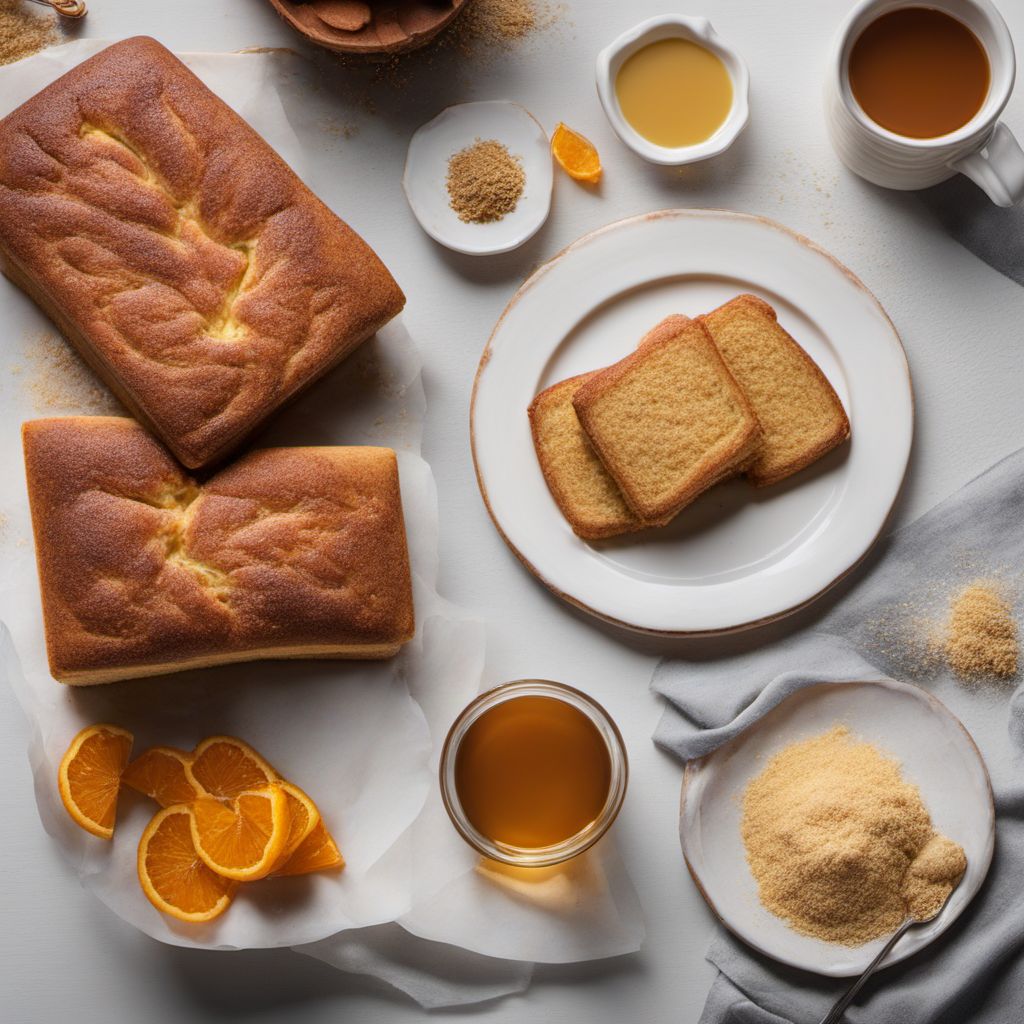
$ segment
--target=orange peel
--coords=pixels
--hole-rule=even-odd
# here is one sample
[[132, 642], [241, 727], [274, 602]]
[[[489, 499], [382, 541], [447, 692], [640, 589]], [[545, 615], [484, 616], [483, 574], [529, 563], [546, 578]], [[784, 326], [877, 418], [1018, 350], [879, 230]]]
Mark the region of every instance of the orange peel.
[[158, 747], [149, 748], [129, 763], [122, 776], [121, 780], [124, 785], [153, 799], [162, 807], [189, 803], [200, 795], [186, 773], [186, 767], [191, 761], [191, 754], [173, 747]]
[[551, 151], [559, 166], [574, 180], [596, 185], [601, 179], [603, 170], [597, 149], [586, 137], [561, 122], [556, 127], [551, 138]]
[[345, 865], [345, 861], [337, 845], [321, 819], [307, 837], [283, 865], [275, 869], [274, 874], [279, 877], [299, 875], [328, 870], [341, 870]]
[[278, 773], [257, 751], [248, 744], [234, 737], [218, 735], [209, 737], [200, 742], [192, 752], [190, 763], [185, 768], [187, 777], [200, 793], [224, 799], [233, 799], [242, 793], [260, 788], [278, 780]]
[[129, 760], [133, 739], [132, 733], [110, 724], [97, 724], [85, 728], [75, 736], [64, 755], [58, 770], [58, 789], [63, 805], [76, 824], [97, 837], [110, 840], [113, 836], [121, 777]]
[[238, 881], [251, 881], [266, 877], [278, 861], [289, 837], [290, 814], [287, 794], [279, 783], [273, 783], [259, 789], [241, 793], [229, 801], [207, 796], [199, 797], [191, 806], [191, 833], [196, 852], [204, 864], [219, 875]]
[[192, 922], [210, 921], [224, 912], [232, 901], [236, 883], [210, 870], [198, 856], [193, 843], [191, 831], [192, 812], [188, 805], [174, 805], [158, 812], [144, 831], [140, 841], [137, 859], [137, 871], [141, 887], [149, 900], [158, 910], [181, 921]]

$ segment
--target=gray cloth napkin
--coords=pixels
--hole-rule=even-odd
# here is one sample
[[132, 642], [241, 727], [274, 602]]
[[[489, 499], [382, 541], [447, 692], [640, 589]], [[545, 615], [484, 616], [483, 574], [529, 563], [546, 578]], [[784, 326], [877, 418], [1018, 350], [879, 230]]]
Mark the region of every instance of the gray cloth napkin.
[[[842, 600], [778, 644], [711, 661], [668, 659], [658, 664], [651, 685], [670, 702], [655, 734], [657, 744], [684, 760], [703, 755], [733, 736], [793, 692], [811, 683], [888, 676], [918, 683], [937, 696], [960, 718], [982, 751], [992, 779], [997, 817], [995, 858], [984, 886], [957, 922], [930, 946], [900, 965], [885, 969], [870, 981], [846, 1016], [852, 1024], [1023, 1024], [1024, 1015], [1024, 689], [1018, 682], [963, 685], [945, 668], [911, 674], [899, 647], [879, 640], [880, 623], [895, 625], [921, 607], [942, 608], [948, 592], [975, 579], [994, 576], [1019, 589], [1024, 568], [1024, 449], [1001, 462], [910, 525], [888, 537]], [[720, 928], [706, 956], [719, 970], [701, 1018], [702, 1024], [816, 1024], [849, 982], [790, 969], [754, 952]]]
[[1024, 284], [1024, 204], [1018, 204], [1010, 209], [998, 207], [971, 181], [963, 175], [957, 175], [947, 181], [917, 193], [918, 198], [953, 237], [968, 250], [994, 268], [1020, 284]]

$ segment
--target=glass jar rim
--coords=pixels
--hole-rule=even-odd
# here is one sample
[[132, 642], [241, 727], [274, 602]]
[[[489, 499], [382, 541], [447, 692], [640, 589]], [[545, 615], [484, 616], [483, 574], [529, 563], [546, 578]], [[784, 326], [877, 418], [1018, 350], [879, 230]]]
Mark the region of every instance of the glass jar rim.
[[[520, 867], [543, 867], [560, 863], [579, 855], [592, 846], [606, 833], [621, 809], [628, 782], [628, 758], [620, 731], [608, 712], [593, 697], [565, 683], [540, 679], [520, 679], [507, 682], [482, 692], [461, 711], [450, 728], [442, 748], [439, 766], [439, 778], [442, 800], [454, 827], [468, 844], [486, 858]], [[542, 847], [519, 847], [497, 842], [479, 832], [469, 820], [462, 807], [455, 783], [455, 763], [460, 744], [471, 725], [490, 709], [506, 701], [527, 696], [541, 696], [563, 701], [583, 713], [597, 729], [608, 750], [611, 772], [609, 788], [605, 803], [598, 817], [579, 832], [556, 844]]]

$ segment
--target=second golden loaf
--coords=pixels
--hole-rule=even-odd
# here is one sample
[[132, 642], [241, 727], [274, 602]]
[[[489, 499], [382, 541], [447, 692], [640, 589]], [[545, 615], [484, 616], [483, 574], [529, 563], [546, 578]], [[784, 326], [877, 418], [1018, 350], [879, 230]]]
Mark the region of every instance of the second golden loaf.
[[272, 448], [252, 451], [202, 484], [189, 477], [157, 441], [132, 419], [113, 417], [69, 417], [29, 421], [23, 428], [26, 468], [51, 673], [61, 682], [92, 684], [261, 658], [386, 658], [396, 653], [414, 634], [411, 580], [396, 458], [392, 449], [371, 447]]

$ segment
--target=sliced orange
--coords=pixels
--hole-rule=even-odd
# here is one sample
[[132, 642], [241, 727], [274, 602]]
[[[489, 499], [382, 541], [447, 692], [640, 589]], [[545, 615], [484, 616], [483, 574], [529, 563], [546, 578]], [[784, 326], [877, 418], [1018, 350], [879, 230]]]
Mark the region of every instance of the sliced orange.
[[244, 792], [258, 789], [278, 779], [278, 775], [268, 762], [251, 747], [239, 739], [227, 736], [213, 736], [202, 741], [193, 751], [191, 763], [185, 766], [186, 775], [199, 791], [221, 798], [231, 799]]
[[130, 763], [124, 771], [121, 781], [131, 788], [153, 799], [162, 807], [190, 803], [200, 794], [186, 774], [186, 768], [192, 755], [174, 747], [151, 747]]
[[283, 780], [278, 783], [286, 795], [289, 811], [289, 831], [284, 847], [271, 871], [275, 871], [284, 866], [287, 862], [320, 822], [320, 813], [314, 802], [299, 787]]
[[265, 877], [277, 862], [288, 838], [290, 827], [288, 797], [279, 782], [240, 794], [232, 800], [221, 800], [207, 796], [200, 797], [192, 805], [192, 839], [198, 855], [209, 868], [222, 876], [240, 881], [249, 881]]
[[321, 819], [288, 860], [274, 871], [275, 876], [286, 876], [299, 875], [324, 870], [344, 868], [345, 861], [332, 837]]
[[198, 856], [192, 838], [192, 815], [188, 805], [175, 805], [159, 811], [146, 828], [140, 841], [137, 862], [138, 877], [145, 895], [157, 909], [182, 921], [193, 922], [209, 921], [223, 913], [230, 903], [236, 888], [236, 883], [210, 870]]
[[602, 175], [602, 165], [596, 148], [587, 138], [560, 122], [557, 126], [551, 138], [551, 149], [555, 159], [565, 172], [576, 180], [592, 184], [599, 182]]
[[129, 759], [133, 740], [132, 733], [113, 725], [97, 724], [84, 729], [76, 735], [62, 759], [58, 774], [58, 784], [61, 800], [72, 819], [85, 830], [98, 837], [109, 840], [113, 835], [121, 776]]

